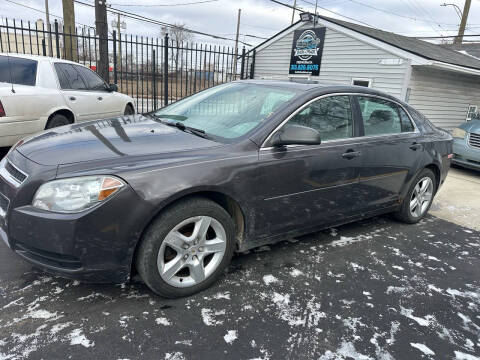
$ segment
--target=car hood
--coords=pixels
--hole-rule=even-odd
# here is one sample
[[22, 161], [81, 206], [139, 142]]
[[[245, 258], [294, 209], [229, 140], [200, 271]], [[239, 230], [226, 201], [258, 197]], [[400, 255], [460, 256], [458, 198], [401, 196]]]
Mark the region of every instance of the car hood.
[[219, 143], [182, 131], [174, 127], [168, 126], [149, 117], [138, 115], [123, 116], [115, 118], [100, 120], [60, 127], [45, 131], [25, 140], [17, 149], [22, 155], [39, 164], [48, 165], [56, 165], [76, 163], [104, 159], [112, 159], [130, 156], [137, 156], [169, 153], [178, 151], [199, 149], [218, 146]]
[[480, 134], [480, 120], [472, 120], [462, 124], [461, 129], [462, 127], [465, 131], [474, 133], [479, 134]]

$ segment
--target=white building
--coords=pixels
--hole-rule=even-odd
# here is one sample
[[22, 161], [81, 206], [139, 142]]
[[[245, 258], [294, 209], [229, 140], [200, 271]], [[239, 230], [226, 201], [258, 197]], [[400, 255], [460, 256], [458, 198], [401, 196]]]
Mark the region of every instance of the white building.
[[[319, 16], [315, 28], [325, 27], [326, 31], [324, 39], [323, 50], [319, 50], [321, 58], [319, 76], [308, 76], [313, 80], [319, 80], [323, 82], [347, 85], [353, 84], [367, 86], [386, 92], [407, 102], [422, 112], [439, 127], [450, 129], [470, 118], [480, 105], [480, 60], [476, 58], [438, 45], [380, 30], [335, 19]], [[315, 24], [310, 20], [295, 23], [259, 45], [255, 49], [254, 77], [258, 79], [280, 79], [307, 75], [289, 75], [291, 55], [294, 51], [293, 40], [295, 30], [312, 29]]]

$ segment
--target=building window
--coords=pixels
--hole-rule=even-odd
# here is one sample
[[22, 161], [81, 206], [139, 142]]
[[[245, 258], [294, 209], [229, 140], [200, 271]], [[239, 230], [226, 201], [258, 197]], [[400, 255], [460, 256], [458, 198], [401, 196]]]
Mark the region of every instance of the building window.
[[371, 83], [372, 83], [371, 79], [361, 78], [352, 78], [352, 82], [351, 84], [355, 86], [371, 87]]
[[469, 121], [473, 119], [471, 118], [474, 118], [477, 112], [477, 106], [473, 105], [469, 105], [467, 113], [466, 121]]

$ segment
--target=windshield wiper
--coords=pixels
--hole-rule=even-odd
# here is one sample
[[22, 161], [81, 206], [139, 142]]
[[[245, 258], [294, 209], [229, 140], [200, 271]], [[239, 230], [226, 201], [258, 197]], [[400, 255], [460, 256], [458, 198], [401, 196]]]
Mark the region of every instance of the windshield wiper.
[[182, 122], [178, 121], [169, 121], [167, 117], [159, 116], [152, 113], [148, 113], [150, 114], [144, 114], [152, 117], [156, 120], [166, 125], [176, 127], [181, 130], [203, 138], [209, 139], [210, 138], [206, 133], [204, 130], [184, 125]]
[[183, 131], [188, 131], [188, 132], [193, 134], [204, 138], [208, 138], [205, 131], [201, 129], [196, 128], [187, 126], [180, 122], [171, 122], [167, 124], [170, 125], [172, 125]]

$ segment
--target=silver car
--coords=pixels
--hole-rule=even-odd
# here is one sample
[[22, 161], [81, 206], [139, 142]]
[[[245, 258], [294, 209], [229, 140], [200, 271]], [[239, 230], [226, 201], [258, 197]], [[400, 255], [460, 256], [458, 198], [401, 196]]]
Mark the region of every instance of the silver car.
[[452, 134], [454, 139], [453, 146], [453, 152], [454, 156], [452, 160], [453, 163], [460, 166], [477, 170], [480, 170], [480, 119], [476, 118], [461, 125], [453, 130]]

